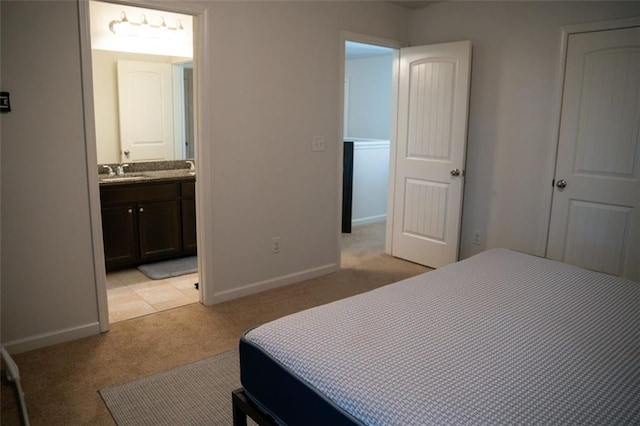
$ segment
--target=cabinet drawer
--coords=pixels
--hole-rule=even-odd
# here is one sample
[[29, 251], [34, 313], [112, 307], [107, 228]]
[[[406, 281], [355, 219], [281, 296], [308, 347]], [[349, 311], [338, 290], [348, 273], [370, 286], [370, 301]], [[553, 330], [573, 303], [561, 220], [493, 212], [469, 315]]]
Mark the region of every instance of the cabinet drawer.
[[119, 187], [101, 188], [101, 202], [103, 207], [114, 205], [130, 203], [135, 203], [173, 199], [180, 197], [180, 187], [178, 183], [172, 183], [170, 184], [144, 185], [136, 185], [125, 187]]

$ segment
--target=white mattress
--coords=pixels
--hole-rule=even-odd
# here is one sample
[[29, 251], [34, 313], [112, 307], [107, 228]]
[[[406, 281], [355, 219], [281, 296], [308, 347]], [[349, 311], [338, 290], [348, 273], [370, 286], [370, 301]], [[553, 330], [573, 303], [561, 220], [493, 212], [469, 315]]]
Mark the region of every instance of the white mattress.
[[261, 326], [247, 333], [244, 338], [260, 347], [347, 412], [369, 425], [484, 424], [640, 424], [640, 283], [614, 277], [504, 249], [488, 251], [456, 264], [363, 294], [288, 316]]

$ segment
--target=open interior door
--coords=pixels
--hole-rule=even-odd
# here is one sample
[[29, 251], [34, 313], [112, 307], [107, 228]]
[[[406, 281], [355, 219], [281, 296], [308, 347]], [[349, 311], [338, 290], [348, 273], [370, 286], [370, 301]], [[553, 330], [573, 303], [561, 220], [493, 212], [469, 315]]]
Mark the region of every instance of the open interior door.
[[400, 49], [396, 145], [395, 143], [395, 170], [392, 209], [391, 255], [428, 266], [437, 268], [457, 260], [463, 195], [471, 58], [471, 41], [440, 44]]

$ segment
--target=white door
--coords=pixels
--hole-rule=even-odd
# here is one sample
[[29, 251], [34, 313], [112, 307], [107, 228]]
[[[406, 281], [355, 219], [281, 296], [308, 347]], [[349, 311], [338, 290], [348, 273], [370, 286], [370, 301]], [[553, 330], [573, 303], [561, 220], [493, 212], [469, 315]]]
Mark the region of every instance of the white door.
[[551, 258], [595, 270], [638, 280], [640, 276], [640, 149], [639, 137], [640, 117], [640, 27], [569, 35], [566, 63], [555, 181], [547, 254]]
[[171, 64], [118, 60], [118, 80], [119, 110], [121, 145], [121, 161], [141, 161], [174, 160], [174, 134], [172, 72]]
[[456, 261], [458, 257], [459, 233], [463, 195], [471, 57], [471, 43], [467, 41], [400, 49], [400, 55], [394, 189], [391, 255], [436, 268]]

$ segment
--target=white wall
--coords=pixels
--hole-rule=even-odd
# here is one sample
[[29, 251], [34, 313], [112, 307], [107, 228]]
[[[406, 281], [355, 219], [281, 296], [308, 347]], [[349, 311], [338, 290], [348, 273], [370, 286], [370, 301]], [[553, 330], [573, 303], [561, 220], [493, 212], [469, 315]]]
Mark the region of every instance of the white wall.
[[[201, 182], [210, 242], [204, 261], [209, 272], [211, 300], [219, 300], [276, 285], [337, 266], [338, 204], [338, 149], [342, 146], [339, 111], [341, 30], [406, 41], [407, 19], [412, 14], [410, 41], [412, 45], [467, 39], [474, 43], [467, 177], [463, 223], [462, 255], [467, 256], [485, 247], [504, 246], [540, 254], [546, 242], [544, 232], [550, 194], [553, 109], [561, 25], [640, 15], [640, 2], [584, 2], [550, 3], [496, 2], [442, 2], [411, 11], [380, 2], [206, 2], [212, 20], [206, 45], [211, 56], [208, 80], [210, 92], [204, 94], [209, 115], [201, 118], [212, 131], [202, 163], [212, 171]], [[2, 2], [1, 11], [2, 90], [12, 92], [12, 113], [1, 117], [1, 224], [2, 340], [20, 348], [98, 332], [82, 110], [77, 5], [70, 1]], [[327, 150], [316, 154], [309, 149], [313, 135], [327, 138]], [[474, 246], [469, 242], [474, 228], [485, 231], [485, 246]], [[271, 255], [271, 236], [282, 236], [282, 254]]]
[[386, 220], [390, 146], [389, 140], [367, 141], [354, 141], [353, 176], [352, 203], [352, 225], [355, 226], [378, 222]]
[[[202, 141], [200, 164], [211, 171], [200, 175], [199, 200], [205, 210], [199, 218], [207, 223], [209, 245], [201, 260], [208, 272], [208, 300], [216, 301], [296, 280], [337, 268], [339, 223], [338, 148], [342, 146], [340, 123], [340, 58], [342, 30], [406, 41], [407, 10], [390, 4], [370, 2], [206, 2], [210, 15], [209, 39], [205, 41], [211, 60], [206, 78], [210, 91], [202, 95], [208, 114], [200, 119], [211, 131], [211, 139]], [[2, 149], [1, 162], [2, 202], [1, 221], [2, 340], [18, 352], [99, 331], [91, 237], [88, 181], [98, 182], [87, 175], [84, 140], [77, 3], [68, 1], [2, 2], [1, 7], [2, 90], [11, 91], [13, 112], [2, 117]], [[312, 137], [325, 136], [327, 143], [325, 152], [311, 152]], [[276, 256], [271, 254], [271, 236], [282, 236], [282, 252]]]
[[[572, 24], [609, 20], [640, 15], [640, 2], [440, 2], [412, 13], [410, 39], [411, 45], [417, 45], [470, 39], [473, 44], [473, 52], [466, 179], [461, 245], [461, 257], [467, 257], [486, 248], [506, 247], [544, 256], [554, 167], [553, 153], [557, 142], [554, 137], [555, 92], [558, 80], [561, 27]], [[478, 245], [471, 244], [475, 229], [482, 233], [483, 243]]]
[[[208, 115], [201, 118], [212, 131], [201, 163], [212, 171], [200, 183], [211, 245], [203, 260], [209, 273], [211, 300], [222, 300], [337, 267], [338, 205], [338, 150], [342, 146], [340, 123], [340, 30], [400, 40], [407, 40], [407, 17], [412, 14], [410, 41], [413, 45], [467, 39], [474, 43], [467, 177], [463, 223], [462, 255], [467, 256], [485, 247], [505, 246], [539, 254], [546, 242], [544, 233], [552, 168], [548, 160], [555, 144], [552, 134], [553, 106], [561, 25], [640, 15], [639, 2], [523, 3], [445, 2], [412, 11], [380, 2], [207, 2], [211, 23], [206, 44], [211, 56], [208, 80], [210, 92], [204, 94]], [[1, 116], [1, 224], [2, 340], [22, 349], [98, 332], [82, 110], [77, 5], [70, 1], [1, 2], [2, 89], [12, 93], [12, 113]], [[319, 154], [310, 151], [312, 136], [325, 136], [328, 148]], [[485, 231], [485, 246], [474, 246], [469, 242], [474, 229]], [[271, 236], [282, 237], [282, 254], [271, 255]]]
[[392, 83], [392, 75], [393, 55], [353, 59], [345, 60], [345, 75], [349, 82], [348, 119], [345, 136], [355, 138], [390, 139]]
[[1, 42], [2, 90], [11, 92], [12, 112], [2, 116], [2, 156], [1, 160], [2, 204], [1, 276], [2, 284], [2, 340], [12, 350], [27, 350], [41, 345], [97, 333], [99, 329], [89, 215], [88, 190], [82, 106], [77, 5], [73, 2], [1, 2]]
[[[349, 82], [348, 108], [345, 140], [355, 140], [354, 147], [352, 215], [352, 225], [356, 226], [386, 220], [389, 161], [389, 145], [392, 109], [392, 77], [393, 55], [389, 54], [384, 56], [349, 59], [345, 61], [345, 75]], [[378, 140], [368, 142], [361, 139]]]
[[156, 55], [149, 55], [99, 50], [92, 50], [94, 104], [96, 119], [96, 135], [97, 163], [117, 163], [121, 162], [120, 153], [120, 134], [118, 100], [117, 60], [123, 60], [149, 62], [174, 63], [178, 58]]
[[[181, 57], [185, 60], [193, 57], [193, 20], [191, 15], [177, 14], [166, 11], [157, 11], [152, 9], [135, 7], [130, 5], [98, 1], [90, 1], [90, 18], [91, 40], [93, 49], [135, 53], [138, 54], [161, 55]], [[167, 28], [175, 28], [180, 24], [183, 29], [178, 37], [163, 38], [145, 37], [131, 37], [119, 35], [114, 35], [110, 28], [110, 24], [114, 21], [119, 21], [123, 12], [130, 23], [140, 23], [144, 17], [151, 26], [158, 26], [163, 19]]]
[[[340, 31], [348, 31], [401, 40], [405, 39], [407, 10], [390, 4], [371, 2], [215, 2], [210, 5], [212, 69], [209, 124], [213, 133], [211, 156], [207, 158], [212, 171], [211, 181], [202, 183], [212, 192], [213, 250], [206, 256], [213, 272], [214, 298], [220, 300], [334, 270], [338, 267], [337, 237], [339, 232], [338, 165], [339, 152], [342, 148], [342, 130], [340, 126], [341, 47]], [[324, 136], [327, 142], [325, 152], [311, 152], [312, 136]], [[274, 236], [281, 236], [281, 254], [271, 255], [271, 241]]]

